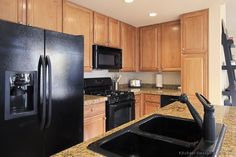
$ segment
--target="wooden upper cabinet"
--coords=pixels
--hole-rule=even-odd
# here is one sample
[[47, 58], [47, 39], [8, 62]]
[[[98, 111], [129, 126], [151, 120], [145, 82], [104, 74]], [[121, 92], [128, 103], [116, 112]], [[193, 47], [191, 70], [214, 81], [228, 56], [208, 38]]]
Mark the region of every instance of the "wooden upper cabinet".
[[155, 26], [150, 26], [142, 27], [140, 30], [140, 70], [143, 71], [156, 71], [160, 69], [160, 53], [161, 39], [161, 35], [160, 26], [158, 25], [153, 25]]
[[96, 44], [108, 46], [108, 17], [104, 15], [94, 12], [94, 43]]
[[195, 92], [198, 92], [202, 94], [207, 97], [208, 95], [207, 88], [208, 90], [207, 83], [208, 85], [207, 78], [207, 56], [204, 54], [184, 54], [181, 59], [182, 63], [181, 79], [182, 85], [182, 92], [186, 93], [189, 96], [195, 96]]
[[76, 35], [84, 35], [84, 70], [87, 71], [91, 71], [92, 69], [92, 52], [93, 32], [93, 13], [91, 10], [87, 9], [75, 4], [68, 1], [64, 1], [63, 4], [63, 32], [66, 33]]
[[112, 18], [109, 18], [108, 21], [108, 36], [109, 34], [108, 38], [108, 42], [109, 46], [114, 47], [120, 47], [120, 21], [116, 20]]
[[56, 31], [61, 32], [62, 30], [62, 0], [27, 0], [27, 24], [31, 26], [34, 26], [42, 28]]
[[136, 34], [136, 28], [130, 25], [123, 23], [121, 23], [121, 39], [122, 57], [122, 71], [135, 71], [135, 50], [136, 42], [135, 44]]
[[195, 53], [206, 53], [208, 50], [208, 10], [203, 10], [195, 12], [185, 14], [181, 16], [181, 23], [182, 41], [182, 53], [186, 54]]
[[161, 54], [162, 70], [165, 71], [179, 71], [181, 68], [181, 43], [180, 45], [181, 40], [180, 23], [180, 21], [175, 21], [171, 22], [165, 23], [161, 25], [161, 30], [162, 28], [161, 35], [162, 39], [161, 40]]
[[0, 19], [8, 21], [17, 23], [24, 24], [26, 23], [26, 0], [0, 0]]

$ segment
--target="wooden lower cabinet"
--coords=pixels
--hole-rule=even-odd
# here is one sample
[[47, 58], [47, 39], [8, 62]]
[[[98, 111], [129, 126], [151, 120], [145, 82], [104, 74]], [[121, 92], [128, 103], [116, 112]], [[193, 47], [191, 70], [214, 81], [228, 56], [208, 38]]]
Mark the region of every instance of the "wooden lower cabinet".
[[105, 102], [101, 103], [98, 103], [89, 105], [85, 105], [84, 108], [84, 141], [102, 134], [105, 133], [106, 129], [105, 131], [106, 125], [105, 127], [106, 122], [105, 111]]
[[101, 115], [97, 115], [89, 118], [84, 119], [84, 141], [88, 140], [89, 139], [97, 136], [105, 132], [105, 114], [99, 114]]
[[145, 113], [143, 114], [147, 115], [145, 114], [150, 114], [156, 111], [158, 111], [156, 110], [160, 108], [160, 104], [155, 102], [145, 102], [144, 105], [144, 109]]
[[144, 94], [144, 115], [153, 113], [153, 112], [157, 111], [160, 107], [160, 95], [152, 94]]

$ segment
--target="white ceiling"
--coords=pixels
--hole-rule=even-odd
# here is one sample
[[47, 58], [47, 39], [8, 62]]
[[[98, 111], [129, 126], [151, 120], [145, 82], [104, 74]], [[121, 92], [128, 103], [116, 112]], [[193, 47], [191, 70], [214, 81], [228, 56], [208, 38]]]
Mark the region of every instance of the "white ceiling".
[[[224, 0], [134, 0], [134, 2], [130, 4], [123, 3], [123, 0], [71, 0], [71, 1], [93, 10], [106, 15], [120, 20], [121, 21], [125, 22], [134, 26], [142, 26], [147, 25], [164, 22], [173, 20], [178, 19], [180, 15], [184, 13], [198, 10], [208, 8], [215, 3], [221, 2]], [[159, 14], [155, 17], [149, 17], [148, 14], [150, 12], [156, 12]]]

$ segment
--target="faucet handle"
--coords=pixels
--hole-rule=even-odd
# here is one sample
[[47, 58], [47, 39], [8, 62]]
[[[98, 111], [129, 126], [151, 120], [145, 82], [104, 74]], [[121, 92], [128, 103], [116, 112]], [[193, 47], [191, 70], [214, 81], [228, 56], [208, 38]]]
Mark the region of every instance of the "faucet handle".
[[214, 106], [212, 105], [211, 104], [202, 94], [196, 93], [195, 94], [199, 100], [202, 104], [204, 108], [205, 111], [209, 111], [214, 112]]

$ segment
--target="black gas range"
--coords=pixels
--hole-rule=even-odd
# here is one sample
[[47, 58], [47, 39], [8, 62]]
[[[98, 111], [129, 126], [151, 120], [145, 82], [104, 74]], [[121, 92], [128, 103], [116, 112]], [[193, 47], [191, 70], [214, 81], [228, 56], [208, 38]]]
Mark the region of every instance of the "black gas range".
[[109, 99], [106, 102], [106, 131], [110, 130], [134, 119], [135, 115], [135, 99], [134, 94], [133, 92], [125, 91], [121, 91], [113, 90], [112, 85], [112, 79], [108, 77], [104, 78], [88, 78], [84, 79], [84, 88], [85, 94], [92, 95], [105, 96]]

